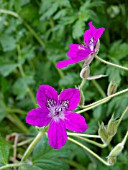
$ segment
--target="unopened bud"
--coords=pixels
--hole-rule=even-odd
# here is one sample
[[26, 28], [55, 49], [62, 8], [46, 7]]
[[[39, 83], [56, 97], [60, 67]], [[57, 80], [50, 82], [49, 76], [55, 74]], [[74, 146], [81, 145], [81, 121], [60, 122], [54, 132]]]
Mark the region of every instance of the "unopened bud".
[[113, 148], [108, 157], [116, 157], [120, 154], [124, 147], [125, 146], [121, 143], [118, 144]]
[[80, 91], [80, 99], [79, 106], [83, 106], [84, 104], [84, 99], [85, 99], [82, 89]]
[[108, 134], [108, 135], [112, 137], [117, 133], [118, 121], [119, 120], [114, 119], [114, 115], [113, 114], [110, 120], [109, 120], [107, 128]]
[[109, 143], [108, 140], [109, 137], [108, 134], [106, 127], [105, 128], [103, 121], [99, 127], [98, 133], [101, 138], [101, 141], [102, 139], [103, 143], [108, 144]]
[[90, 72], [90, 68], [88, 64], [86, 67], [85, 65], [84, 69], [83, 67], [80, 73], [80, 77], [83, 79], [84, 78], [85, 79], [89, 76]]
[[107, 94], [108, 96], [114, 94], [117, 90], [117, 84], [113, 82], [110, 82], [109, 86], [108, 87]]

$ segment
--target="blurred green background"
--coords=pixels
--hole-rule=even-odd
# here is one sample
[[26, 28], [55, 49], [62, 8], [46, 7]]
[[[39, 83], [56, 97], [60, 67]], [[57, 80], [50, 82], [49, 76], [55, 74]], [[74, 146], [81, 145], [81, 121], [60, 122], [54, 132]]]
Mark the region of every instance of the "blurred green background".
[[[81, 64], [76, 64], [62, 70], [58, 70], [56, 67], [56, 63], [61, 60], [67, 58], [66, 53], [69, 49], [69, 43], [83, 43], [83, 32], [88, 29], [88, 22], [92, 20], [95, 27], [104, 27], [105, 31], [100, 40], [100, 49], [99, 56], [106, 60], [123, 66], [128, 67], [128, 1], [114, 0], [59, 0], [1, 0], [0, 3], [0, 132], [1, 140], [5, 139], [7, 135], [15, 132], [18, 133], [28, 134], [36, 133], [33, 127], [25, 123], [25, 118], [27, 113], [30, 109], [34, 108], [36, 92], [40, 84], [48, 84], [54, 87], [59, 92], [63, 89], [70, 87], [74, 87], [80, 85], [81, 79], [79, 75], [81, 70]], [[112, 167], [106, 167], [96, 159], [82, 149], [74, 145], [69, 142], [61, 151], [55, 151], [48, 146], [49, 155], [45, 156], [49, 161], [47, 164], [42, 156], [39, 161], [35, 161], [36, 166], [24, 167], [21, 170], [42, 170], [40, 169], [49, 170], [64, 170], [71, 169], [72, 170], [104, 170], [102, 169], [111, 170], [126, 170], [128, 167], [128, 142], [127, 142], [123, 151], [119, 156], [116, 164]], [[104, 97], [103, 93], [107, 94], [107, 88], [110, 81], [115, 82], [118, 86], [117, 90], [119, 91], [127, 88], [128, 82], [128, 72], [123, 70], [108, 66], [94, 59], [91, 65], [91, 75], [105, 74], [109, 76], [93, 81], [87, 81], [84, 87], [85, 100], [85, 104], [89, 104], [98, 100]], [[118, 117], [120, 116], [128, 104], [128, 93], [118, 96], [107, 103], [100, 106], [83, 114], [84, 115], [89, 126], [87, 133], [92, 134], [97, 134], [98, 124], [104, 121], [106, 125], [108, 121], [113, 113]], [[128, 128], [128, 114], [126, 114], [119, 128], [117, 133], [108, 148], [101, 149], [95, 146], [82, 142], [102, 157], [106, 158], [113, 147], [122, 140]], [[46, 148], [43, 141], [35, 150], [32, 159], [39, 157], [38, 154], [42, 154]], [[17, 147], [17, 154], [16, 159], [19, 160], [26, 149], [27, 145]], [[13, 161], [13, 139], [9, 143], [10, 152], [8, 160], [11, 164]], [[38, 147], [44, 147], [41, 153]], [[23, 140], [29, 139], [28, 137], [24, 137]], [[102, 94], [100, 89], [102, 89]]]

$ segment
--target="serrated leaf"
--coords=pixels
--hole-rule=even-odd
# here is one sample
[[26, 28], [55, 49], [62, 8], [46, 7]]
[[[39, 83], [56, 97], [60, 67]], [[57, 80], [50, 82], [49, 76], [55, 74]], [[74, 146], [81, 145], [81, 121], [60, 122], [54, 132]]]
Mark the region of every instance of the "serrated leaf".
[[13, 88], [14, 95], [15, 93], [17, 95], [17, 99], [23, 99], [26, 94], [28, 91], [28, 85], [35, 83], [34, 82], [34, 81], [32, 76], [25, 76], [25, 77], [17, 79], [17, 80], [14, 85]]
[[122, 41], [120, 40], [121, 41], [117, 41], [112, 44], [110, 49], [109, 54], [111, 57], [111, 58], [115, 58], [113, 59], [118, 61], [126, 57], [127, 55], [128, 57], [128, 44], [120, 42]]
[[33, 165], [34, 165], [44, 170], [67, 170], [68, 168], [68, 167], [67, 163], [63, 161], [63, 158], [69, 157], [67, 156], [70, 154], [70, 150], [68, 150], [64, 148], [60, 150], [55, 150], [50, 147], [48, 143], [48, 140], [46, 136], [44, 136], [39, 142], [34, 149], [32, 159]]
[[124, 72], [125, 71], [114, 67], [112, 67], [108, 66], [107, 70], [107, 74], [109, 78], [109, 82], [111, 82], [111, 81], [117, 84], [118, 86], [120, 84], [121, 80], [121, 74], [122, 76]]
[[8, 163], [9, 149], [7, 142], [3, 139], [2, 138], [1, 136], [0, 138], [0, 162], [4, 164], [7, 164]]
[[83, 21], [81, 20], [77, 20], [75, 24], [73, 26], [73, 31], [72, 35], [74, 39], [78, 38], [82, 36], [84, 32], [84, 27], [85, 25]]
[[0, 73], [5, 77], [9, 75], [9, 74], [15, 70], [18, 65], [19, 64], [13, 64], [9, 63], [11, 64], [0, 64]]
[[35, 47], [33, 47], [30, 45], [29, 45], [25, 47], [21, 50], [21, 55], [20, 53], [21, 58], [19, 60], [19, 64], [24, 64], [24, 63], [27, 59], [29, 61], [35, 57], [35, 52], [34, 54]]
[[10, 35], [4, 34], [2, 35], [0, 35], [0, 42], [3, 48], [3, 50], [4, 52], [13, 50], [16, 46], [16, 39], [13, 39], [15, 38]]
[[33, 165], [24, 165], [20, 167], [19, 170], [43, 170], [37, 166]]
[[79, 82], [77, 74], [73, 73], [68, 73], [68, 74], [64, 76], [64, 77], [59, 80], [59, 86], [64, 87], [62, 86], [66, 87], [69, 87], [70, 84], [70, 86], [77, 85]]

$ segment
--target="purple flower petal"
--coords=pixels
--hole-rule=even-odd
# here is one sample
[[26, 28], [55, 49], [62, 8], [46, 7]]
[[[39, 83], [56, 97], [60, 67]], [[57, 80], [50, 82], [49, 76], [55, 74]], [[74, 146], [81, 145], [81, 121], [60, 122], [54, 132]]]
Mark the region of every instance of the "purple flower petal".
[[89, 45], [91, 38], [94, 38], [95, 42], [96, 40], [95, 45], [97, 41], [99, 38], [100, 38], [103, 33], [105, 29], [103, 28], [96, 29], [93, 25], [92, 22], [89, 22], [90, 29], [86, 31], [85, 30], [84, 37], [84, 41], [87, 47]]
[[70, 60], [76, 61], [74, 62], [79, 62], [83, 60], [88, 57], [88, 56], [91, 52], [90, 49], [85, 47], [85, 46], [78, 44], [70, 44], [70, 49], [67, 53], [68, 57], [72, 59]]
[[68, 66], [68, 65], [76, 63], [77, 62], [75, 62], [72, 60], [68, 59], [68, 60], [61, 61], [56, 64], [56, 67], [60, 69], [61, 69]]
[[84, 118], [84, 117], [79, 114], [71, 112], [66, 112], [65, 115], [66, 117], [64, 121], [65, 121], [66, 127], [67, 129], [75, 132], [85, 132], [83, 131], [87, 130], [88, 127]]
[[98, 40], [101, 36], [103, 33], [105, 29], [104, 28], [101, 28], [97, 29], [97, 30], [94, 35], [94, 39]]
[[58, 101], [58, 94], [56, 90], [52, 87], [48, 85], [42, 85], [38, 88], [40, 89], [38, 90], [36, 95], [37, 101], [39, 106], [43, 108], [48, 109], [47, 104], [48, 106], [48, 99], [52, 100], [51, 102], [50, 100], [50, 105], [56, 105]]
[[48, 131], [48, 135], [49, 141], [50, 146], [55, 149], [61, 149], [63, 145], [64, 146], [66, 143], [67, 139], [67, 135], [65, 126], [64, 122], [60, 119], [60, 120], [56, 122], [54, 121], [53, 121], [50, 123], [50, 127]]
[[78, 89], [72, 88], [68, 88], [70, 89], [63, 90], [60, 94], [59, 99], [60, 105], [63, 101], [67, 101], [68, 103], [68, 108], [67, 106], [66, 110], [74, 110], [77, 106], [80, 101], [80, 91]]
[[29, 112], [27, 115], [26, 120], [27, 123], [32, 125], [35, 126], [41, 127], [45, 126], [50, 123], [51, 119], [48, 115], [49, 113], [49, 111], [41, 108], [35, 108], [37, 109], [33, 109], [30, 111]]

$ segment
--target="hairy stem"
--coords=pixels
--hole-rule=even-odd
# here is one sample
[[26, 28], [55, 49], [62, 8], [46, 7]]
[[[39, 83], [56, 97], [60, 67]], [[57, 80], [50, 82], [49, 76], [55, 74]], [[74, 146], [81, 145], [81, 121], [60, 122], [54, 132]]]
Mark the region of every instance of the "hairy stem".
[[12, 11], [7, 10], [3, 9], [0, 9], [0, 13], [2, 13], [6, 14], [11, 15], [14, 17], [19, 18], [18, 14]]
[[22, 146], [26, 144], [31, 142], [32, 140], [33, 142], [33, 138], [30, 138], [17, 144], [17, 147]]
[[84, 85], [86, 81], [87, 80], [83, 78], [80, 85], [79, 86], [80, 91]]
[[15, 108], [7, 108], [5, 109], [9, 112], [17, 113], [21, 114], [26, 115], [26, 112], [22, 110]]
[[80, 146], [87, 151], [92, 155], [95, 157], [101, 162], [107, 166], [111, 166], [109, 163], [104, 160], [94, 152], [84, 145], [77, 141], [69, 137], [68, 136], [68, 140], [69, 140], [76, 144]]
[[95, 86], [99, 92], [102, 96], [102, 97], [106, 97], [106, 95], [101, 87], [97, 82], [96, 80], [92, 80], [92, 82]]
[[128, 68], [115, 64], [112, 63], [104, 60], [99, 57], [96, 55], [95, 54], [95, 58], [104, 63], [108, 65], [110, 65], [114, 67], [121, 68], [119, 69], [127, 70], [128, 72]]
[[27, 128], [18, 117], [18, 116], [12, 113], [11, 114], [7, 114], [6, 117], [7, 118], [13, 123], [15, 124], [13, 125], [15, 125], [25, 133], [29, 133], [29, 130]]
[[89, 143], [97, 146], [101, 148], [104, 148], [108, 145], [103, 143], [102, 144], [91, 140], [89, 139], [84, 138], [79, 136], [74, 136]]
[[36, 137], [29, 146], [23, 156], [21, 162], [27, 161], [25, 160], [28, 158], [32, 151], [35, 146], [43, 136], [44, 132], [42, 131], [40, 131]]
[[[108, 101], [112, 98], [119, 95], [124, 93], [127, 92], [128, 92], [128, 88], [126, 89], [111, 95], [105, 98], [91, 104], [87, 107], [86, 105], [85, 107], [86, 108], [77, 112], [78, 113], [82, 113], [86, 111], [94, 108], [102, 104], [107, 102]], [[84, 106], [82, 107], [83, 109], [84, 107]]]
[[118, 122], [117, 126], [119, 126], [124, 116], [127, 112], [128, 111], [128, 107], [126, 107], [126, 108], [119, 119]]
[[82, 136], [90, 138], [100, 138], [100, 136], [98, 135], [92, 135], [88, 134], [76, 133], [68, 132], [66, 133], [70, 136]]
[[17, 163], [15, 164], [8, 164], [1, 167], [0, 166], [0, 170], [7, 169], [8, 168], [19, 167], [26, 164], [22, 163]]

